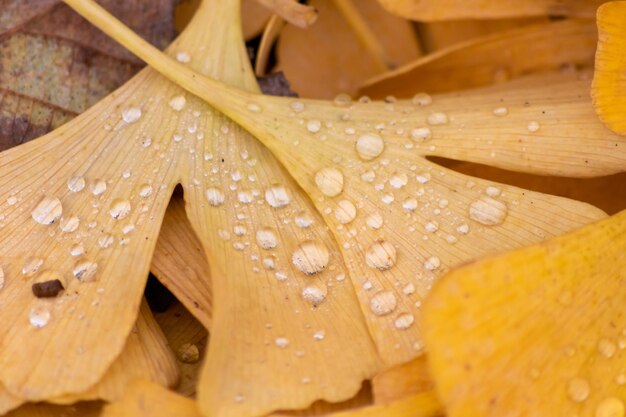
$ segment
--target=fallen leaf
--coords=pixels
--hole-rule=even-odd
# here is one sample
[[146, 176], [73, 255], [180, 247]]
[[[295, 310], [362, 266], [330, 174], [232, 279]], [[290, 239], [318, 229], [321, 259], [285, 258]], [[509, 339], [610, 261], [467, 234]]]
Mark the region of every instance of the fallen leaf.
[[301, 4], [297, 1], [291, 0], [256, 0], [265, 7], [286, 21], [297, 27], [304, 29], [316, 22], [317, 18], [317, 10], [313, 7], [305, 4]]
[[[319, 11], [319, 18], [314, 25], [305, 30], [290, 26], [286, 26], [281, 33], [277, 45], [277, 70], [283, 71], [294, 89], [300, 96], [314, 98], [331, 98], [340, 93], [354, 94], [359, 84], [368, 78], [387, 69], [376, 64], [378, 58], [371, 55], [352, 29], [346, 24], [346, 20], [334, 4], [333, 0], [315, 0], [309, 3]], [[358, 5], [360, 16], [376, 35], [386, 54], [394, 65], [400, 65], [415, 59], [419, 54], [419, 48], [412, 28], [408, 22], [385, 13], [375, 0], [361, 0]]]
[[624, 119], [625, 100], [626, 82], [623, 76], [626, 65], [626, 59], [624, 55], [624, 44], [626, 40], [626, 29], [622, 23], [626, 13], [626, 2], [614, 1], [606, 4], [598, 9], [597, 23], [599, 36], [592, 90], [593, 103], [599, 118], [613, 131], [622, 135], [626, 134], [626, 123]]
[[395, 95], [403, 98], [424, 90], [430, 93], [456, 91], [501, 82], [530, 73], [557, 69], [565, 67], [592, 67], [597, 39], [594, 21], [584, 20], [566, 20], [557, 22], [523, 27], [470, 40], [425, 56], [399, 68], [368, 80], [360, 89], [360, 93], [377, 98], [383, 98], [387, 95]]
[[[30, 1], [8, 2], [8, 7], [2, 9], [3, 20], [0, 24], [0, 93], [0, 151], [42, 135], [66, 122], [92, 105], [132, 76], [142, 64], [138, 60], [59, 1]], [[156, 46], [164, 47], [174, 36], [172, 20], [176, 0], [118, 2], [107, 0], [102, 4]]]
[[626, 295], [624, 291], [626, 240], [626, 210], [612, 217], [555, 239], [499, 256], [472, 263], [450, 273], [437, 284], [425, 304], [423, 325], [430, 366], [438, 392], [450, 417], [496, 415], [553, 415], [610, 416], [623, 415], [626, 377], [623, 370], [626, 321], [623, 311]]
[[371, 381], [374, 400], [376, 404], [387, 404], [416, 394], [429, 392], [434, 389], [434, 382], [427, 367], [428, 364], [427, 355], [423, 355], [411, 361], [391, 368], [375, 376]]
[[244, 39], [247, 40], [251, 39], [259, 35], [263, 30], [272, 14], [272, 12], [261, 4], [256, 0], [241, 0], [241, 15], [242, 19], [241, 22]]
[[9, 413], [5, 417], [99, 417], [101, 412], [102, 406], [102, 402], [85, 402], [70, 406], [62, 406], [43, 403], [37, 404], [27, 404]]
[[419, 21], [436, 21], [456, 19], [488, 19], [548, 15], [561, 16], [594, 17], [597, 7], [608, 0], [527, 0], [522, 2], [514, 0], [487, 0], [478, 2], [458, 0], [441, 0], [437, 1], [425, 0], [378, 0], [388, 11], [403, 17]]

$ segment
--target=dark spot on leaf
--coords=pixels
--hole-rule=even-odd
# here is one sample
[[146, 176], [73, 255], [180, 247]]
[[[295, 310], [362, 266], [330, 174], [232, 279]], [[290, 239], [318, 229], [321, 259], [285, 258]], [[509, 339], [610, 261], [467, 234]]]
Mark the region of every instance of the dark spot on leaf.
[[32, 287], [32, 291], [35, 296], [39, 298], [47, 298], [56, 297], [60, 292], [64, 290], [64, 287], [60, 280], [56, 279], [47, 281], [33, 284]]
[[290, 85], [283, 72], [282, 71], [278, 72], [272, 73], [263, 77], [257, 78], [260, 87], [263, 93], [267, 95], [279, 96], [292, 97], [297, 97], [297, 94], [290, 89]]

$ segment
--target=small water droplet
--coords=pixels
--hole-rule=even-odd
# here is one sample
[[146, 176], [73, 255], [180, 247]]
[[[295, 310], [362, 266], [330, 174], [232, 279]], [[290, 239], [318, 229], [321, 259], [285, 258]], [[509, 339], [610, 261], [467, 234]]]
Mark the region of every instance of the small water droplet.
[[418, 205], [418, 201], [414, 198], [409, 198], [405, 199], [402, 205], [404, 209], [408, 211], [412, 211], [416, 210]]
[[596, 408], [595, 417], [624, 417], [626, 410], [623, 402], [621, 399], [614, 397], [609, 397], [601, 401]]
[[508, 113], [508, 109], [505, 107], [498, 107], [493, 110], [493, 114], [496, 116], [501, 117], [506, 116]]
[[300, 112], [304, 111], [305, 107], [304, 103], [300, 101], [292, 101], [290, 104], [291, 109], [296, 113], [300, 113]]
[[302, 296], [304, 300], [310, 303], [314, 306], [321, 304], [326, 298], [327, 292], [326, 288], [321, 288], [318, 286], [307, 286], [302, 289]]
[[140, 108], [136, 107], [129, 107], [131, 108], [127, 108], [122, 111], [122, 118], [126, 123], [130, 124], [136, 122], [142, 116], [142, 112]]
[[270, 270], [274, 270], [276, 267], [276, 257], [272, 255], [270, 255], [263, 258], [262, 263], [265, 269]]
[[436, 112], [429, 114], [427, 118], [427, 123], [432, 126], [441, 125], [447, 124], [449, 121], [447, 114], [443, 112]]
[[206, 191], [206, 196], [207, 200], [211, 206], [216, 207], [220, 206], [224, 203], [225, 197], [224, 193], [219, 189], [217, 188], [208, 188]]
[[502, 223], [506, 217], [507, 213], [507, 206], [503, 203], [490, 197], [483, 197], [478, 200], [472, 202], [469, 208], [469, 216], [471, 219], [488, 226], [497, 225]]
[[374, 134], [364, 134], [357, 139], [356, 145], [356, 149], [357, 153], [362, 160], [368, 161], [376, 158], [383, 152], [384, 148], [384, 142], [382, 138], [378, 135]]
[[75, 193], [79, 192], [83, 190], [86, 184], [86, 183], [85, 179], [81, 176], [79, 176], [75, 175], [75, 176], [70, 177], [67, 182], [67, 186], [70, 191]]
[[108, 234], [105, 234], [98, 239], [98, 243], [100, 247], [104, 249], [108, 248], [113, 244], [114, 240], [113, 236]]
[[74, 277], [82, 282], [90, 282], [95, 281], [97, 269], [98, 267], [97, 263], [92, 262], [87, 260], [83, 260], [76, 263], [72, 271]]
[[590, 393], [590, 386], [589, 382], [585, 379], [580, 377], [575, 377], [569, 381], [567, 389], [568, 394], [571, 400], [575, 402], [584, 402], [588, 397]]
[[176, 54], [176, 58], [179, 62], [184, 63], [189, 63], [191, 59], [190, 55], [186, 52], [182, 51]]
[[341, 171], [335, 168], [327, 167], [318, 171], [315, 175], [315, 182], [318, 189], [325, 195], [331, 197], [337, 196], [342, 192], [344, 183], [344, 177]]
[[414, 321], [414, 315], [410, 313], [403, 313], [398, 316], [394, 321], [394, 326], [398, 329], [403, 330], [407, 329], [413, 325]]
[[144, 184], [140, 186], [139, 193], [140, 197], [145, 198], [151, 195], [153, 191], [153, 187], [149, 184]]
[[270, 206], [274, 208], [281, 208], [287, 206], [290, 202], [290, 198], [288, 193], [284, 186], [280, 185], [273, 185], [265, 191], [265, 199]]
[[289, 341], [287, 338], [283, 337], [279, 337], [275, 339], [275, 345], [280, 348], [284, 348], [283, 349], [288, 347], [290, 342]]
[[349, 106], [352, 102], [352, 98], [347, 94], [343, 93], [336, 95], [333, 101], [334, 104], [338, 107], [345, 107]]
[[381, 291], [373, 296], [370, 302], [370, 308], [372, 312], [377, 316], [383, 316], [389, 314], [394, 311], [397, 305], [397, 300], [395, 294], [391, 291]]
[[469, 225], [464, 223], [464, 224], [459, 225], [456, 229], [457, 231], [458, 232], [465, 235], [466, 234], [469, 232]]
[[44, 225], [49, 225], [53, 223], [59, 219], [62, 215], [62, 206], [61, 202], [58, 198], [52, 197], [44, 197], [33, 210], [31, 213], [32, 218], [38, 223]]
[[295, 218], [295, 222], [298, 227], [303, 228], [307, 228], [311, 226], [313, 222], [313, 220], [309, 214], [305, 212], [300, 212]]
[[90, 185], [90, 191], [91, 191], [93, 195], [97, 196], [102, 194], [106, 191], [107, 187], [106, 181], [99, 179], [93, 181]]
[[306, 127], [308, 132], [313, 133], [318, 133], [321, 129], [321, 122], [318, 120], [309, 120], [307, 123]]
[[404, 187], [408, 182], [408, 177], [406, 174], [402, 173], [400, 174], [395, 174], [390, 178], [389, 183], [393, 188], [399, 189]]
[[62, 218], [60, 222], [60, 228], [62, 232], [67, 233], [71, 233], [75, 232], [78, 228], [80, 224], [80, 219], [75, 216], [71, 216], [73, 217], [66, 218]]
[[433, 233], [437, 231], [439, 227], [439, 226], [438, 222], [434, 221], [431, 221], [426, 224], [424, 228], [427, 233]]
[[424, 268], [427, 270], [432, 271], [437, 269], [440, 267], [441, 263], [439, 258], [435, 256], [430, 256], [424, 263]]
[[308, 275], [316, 274], [324, 270], [329, 263], [330, 257], [328, 250], [324, 244], [319, 241], [310, 240], [302, 243], [296, 248], [292, 255], [292, 263], [302, 272]]
[[269, 228], [261, 228], [256, 233], [256, 239], [258, 244], [262, 249], [269, 250], [275, 248], [278, 244], [278, 239], [273, 229]]
[[372, 245], [368, 249], [365, 254], [365, 260], [367, 265], [372, 268], [375, 268], [382, 271], [389, 269], [395, 265], [397, 257], [396, 249], [389, 241], [379, 240]]
[[119, 220], [124, 218], [128, 216], [131, 210], [131, 205], [129, 201], [120, 199], [116, 199], [112, 201], [110, 208], [110, 215], [115, 219]]
[[251, 102], [247, 104], [247, 109], [251, 112], [256, 113], [260, 113], [262, 110], [260, 106], [257, 103]]
[[325, 331], [323, 330], [318, 330], [320, 331], [316, 331], [313, 335], [313, 338], [318, 341], [324, 340], [325, 336]]
[[423, 142], [428, 140], [432, 137], [432, 133], [430, 128], [426, 127], [418, 127], [420, 128], [415, 128], [411, 130], [411, 137], [414, 141], [419, 142]]
[[351, 222], [356, 218], [357, 210], [355, 206], [351, 201], [347, 200], [342, 200], [337, 203], [337, 206], [334, 211], [335, 216], [338, 221], [343, 224], [347, 224]]
[[426, 106], [431, 104], [432, 102], [432, 98], [429, 94], [422, 92], [415, 94], [411, 100], [412, 104], [420, 106]]
[[40, 258], [34, 257], [30, 257], [26, 259], [24, 264], [22, 268], [22, 274], [29, 276], [34, 274], [39, 271], [39, 270], [44, 263], [44, 260]]
[[16, 204], [18, 200], [16, 196], [12, 195], [13, 196], [9, 196], [6, 201], [9, 206], [12, 206]]
[[37, 328], [41, 328], [47, 325], [51, 317], [50, 311], [45, 307], [41, 306], [37, 306], [32, 308], [29, 314], [29, 320], [31, 325]]
[[540, 126], [538, 122], [536, 121], [531, 121], [530, 123], [529, 121], [527, 128], [529, 132], [537, 132], [540, 128]]
[[372, 213], [366, 220], [366, 224], [371, 228], [376, 230], [381, 228], [383, 225], [384, 220], [383, 220], [382, 216], [378, 213]]
[[84, 255], [85, 251], [85, 250], [82, 244], [74, 244], [70, 249], [70, 254], [75, 257]]
[[186, 100], [184, 96], [180, 95], [173, 97], [169, 102], [169, 106], [175, 111], [179, 112], [183, 110], [186, 104]]

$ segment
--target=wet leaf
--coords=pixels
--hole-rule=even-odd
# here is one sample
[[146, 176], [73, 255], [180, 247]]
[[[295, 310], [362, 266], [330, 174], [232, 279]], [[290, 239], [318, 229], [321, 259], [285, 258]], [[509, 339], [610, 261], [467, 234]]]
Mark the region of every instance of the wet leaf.
[[626, 3], [619, 1], [612, 1], [599, 8], [597, 21], [599, 38], [592, 92], [594, 106], [599, 117], [611, 130], [622, 135], [626, 134], [626, 125], [624, 118], [626, 103], [624, 99], [626, 87], [623, 75], [626, 67], [626, 59], [624, 55], [624, 45], [626, 41], [626, 30], [622, 23], [626, 13]]
[[[0, 150], [25, 142], [53, 130], [92, 105], [132, 76], [142, 64], [134, 57], [59, 1], [6, 1], [1, 14], [3, 19], [0, 23], [0, 117]], [[173, 10], [177, 0], [144, 1], [140, 0], [125, 2], [106, 0], [101, 3], [149, 41], [159, 47], [164, 47], [172, 38], [174, 34], [172, 22]]]
[[456, 19], [486, 19], [548, 15], [586, 17], [594, 17], [596, 9], [607, 0], [571, 0], [567, 1], [555, 0], [527, 0], [522, 2], [514, 0], [494, 0], [482, 1], [444, 0], [435, 1], [429, 0], [378, 0], [389, 12], [411, 19], [421, 21], [436, 21]]
[[582, 20], [566, 20], [558, 22], [528, 26], [471, 40], [431, 54], [412, 62], [397, 69], [368, 80], [360, 90], [361, 94], [382, 98], [388, 95], [408, 97], [421, 91], [436, 92], [449, 92], [492, 84], [496, 82], [501, 82], [530, 73], [564, 68], [592, 67], [597, 39], [594, 21]]
[[564, 236], [526, 248], [470, 264], [450, 273], [436, 285], [425, 305], [423, 326], [430, 366], [438, 391], [450, 416], [503, 415], [552, 415], [611, 416], [623, 414], [626, 377], [623, 369], [626, 321], [623, 311], [626, 295], [624, 291], [626, 240], [626, 210], [617, 215]]

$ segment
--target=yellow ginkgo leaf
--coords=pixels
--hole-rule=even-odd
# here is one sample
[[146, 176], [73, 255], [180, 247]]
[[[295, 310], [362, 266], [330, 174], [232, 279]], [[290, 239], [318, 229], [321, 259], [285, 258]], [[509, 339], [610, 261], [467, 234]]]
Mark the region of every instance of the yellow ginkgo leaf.
[[411, 19], [421, 21], [436, 21], [456, 19], [485, 19], [547, 15], [586, 17], [594, 17], [596, 8], [608, 0], [527, 0], [523, 1], [509, 0], [492, 0], [474, 1], [452, 0], [378, 0], [386, 9], [395, 14]]
[[566, 20], [557, 22], [527, 26], [470, 40], [433, 53], [394, 70], [368, 80], [360, 89], [360, 94], [383, 98], [387, 95], [394, 95], [398, 97], [408, 97], [413, 92], [425, 91], [434, 92], [447, 92], [493, 84], [533, 72], [558, 69], [566, 65], [592, 67], [596, 44], [596, 31], [594, 22], [587, 20]]
[[411, 361], [389, 369], [375, 376], [371, 382], [375, 404], [386, 404], [403, 398], [404, 397], [433, 390], [434, 382], [427, 367], [427, 355], [423, 355]]
[[438, 276], [455, 265], [483, 255], [534, 243], [576, 228], [605, 216], [602, 212], [588, 205], [458, 175], [426, 160], [424, 156], [433, 155], [463, 159], [532, 172], [589, 176], [620, 171], [626, 167], [623, 139], [610, 133], [596, 118], [587, 96], [588, 82], [580, 81], [530, 88], [495, 89], [437, 97], [418, 95], [412, 102], [354, 103], [338, 100], [334, 103], [261, 96], [234, 89], [189, 70], [152, 48], [91, 1], [67, 0], [70, 5], [157, 69], [225, 113], [262, 141], [310, 196], [339, 243], [380, 355], [388, 366], [404, 362], [418, 356], [422, 348], [420, 332], [415, 323], [423, 299]]
[[623, 282], [626, 277], [626, 210], [615, 216], [553, 240], [473, 263], [451, 272], [436, 285], [425, 305], [423, 326], [430, 367], [439, 393], [450, 417], [511, 415], [520, 416], [623, 416], [626, 397], [626, 373], [624, 366], [626, 339], [626, 316], [623, 311], [626, 295]]
[[626, 27], [623, 22], [626, 17], [626, 1], [612, 1], [601, 6], [598, 10], [597, 18], [598, 34], [599, 38], [595, 64], [595, 69], [592, 90], [594, 105], [599, 117], [612, 130], [622, 135], [626, 134], [626, 79], [624, 75], [626, 68]]
[[99, 417], [101, 414], [102, 406], [102, 402], [84, 402], [71, 406], [65, 406], [53, 405], [45, 403], [33, 404], [26, 404], [11, 412], [3, 417]]

